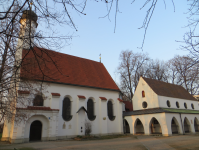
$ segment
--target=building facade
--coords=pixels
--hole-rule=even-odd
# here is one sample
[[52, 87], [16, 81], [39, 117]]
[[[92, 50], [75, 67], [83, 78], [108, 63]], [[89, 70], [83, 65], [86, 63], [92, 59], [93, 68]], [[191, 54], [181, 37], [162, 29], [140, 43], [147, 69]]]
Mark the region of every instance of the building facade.
[[184, 88], [180, 86], [142, 77], [140, 79], [133, 98], [133, 111], [124, 113], [125, 118], [125, 122], [126, 128], [130, 129], [130, 134], [144, 134], [148, 135], [153, 134], [161, 134], [165, 136], [169, 136], [173, 134], [195, 133], [199, 131], [199, 108], [198, 101], [189, 94]]

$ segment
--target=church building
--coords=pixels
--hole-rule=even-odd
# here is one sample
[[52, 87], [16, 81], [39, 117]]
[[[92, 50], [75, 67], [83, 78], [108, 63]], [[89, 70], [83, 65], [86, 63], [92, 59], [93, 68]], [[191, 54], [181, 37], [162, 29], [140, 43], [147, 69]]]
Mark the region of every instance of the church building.
[[[33, 47], [32, 50], [29, 50], [30, 46], [27, 40], [25, 44], [20, 38], [17, 45], [23, 48], [18, 48], [15, 59], [19, 61], [23, 59], [22, 66], [20, 70], [20, 78], [22, 83], [24, 78], [30, 78], [39, 83], [41, 82], [46, 88], [46, 92], [39, 92], [33, 97], [30, 90], [24, 89], [18, 89], [18, 95], [32, 100], [29, 106], [24, 107], [17, 105], [16, 111], [29, 114], [28, 115], [27, 121], [19, 123], [5, 121], [3, 130], [2, 141], [9, 141], [12, 143], [19, 143], [33, 141], [38, 141], [64, 139], [80, 135], [85, 135], [86, 129], [86, 123], [89, 123], [91, 127], [91, 135], [122, 134], [123, 130], [122, 101], [120, 98], [120, 90], [102, 63], [49, 50], [37, 47]], [[35, 13], [29, 9], [23, 12], [20, 22], [22, 24], [21, 31], [23, 37], [27, 34], [26, 32], [31, 28], [31, 34], [34, 34], [37, 23], [37, 17]], [[27, 26], [31, 23], [31, 27]], [[38, 66], [38, 61], [41, 64]]]

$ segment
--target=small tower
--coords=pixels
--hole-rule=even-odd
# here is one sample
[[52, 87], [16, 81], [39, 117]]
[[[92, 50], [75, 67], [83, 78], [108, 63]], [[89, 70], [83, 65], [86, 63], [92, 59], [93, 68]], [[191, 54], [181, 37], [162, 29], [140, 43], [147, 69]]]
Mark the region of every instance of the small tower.
[[36, 14], [31, 10], [25, 10], [25, 12], [24, 10], [21, 18], [20, 21], [21, 26], [20, 29], [18, 42], [16, 50], [16, 54], [15, 58], [17, 61], [21, 60], [22, 50], [25, 49], [29, 49], [34, 46], [33, 41], [34, 43], [34, 37], [35, 31], [37, 27], [37, 18], [38, 18]]

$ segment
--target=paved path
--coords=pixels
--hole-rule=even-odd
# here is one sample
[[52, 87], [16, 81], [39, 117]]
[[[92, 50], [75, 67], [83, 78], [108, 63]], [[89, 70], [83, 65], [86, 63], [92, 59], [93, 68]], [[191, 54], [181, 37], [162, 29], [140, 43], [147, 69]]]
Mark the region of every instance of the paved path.
[[156, 136], [150, 136], [138, 135], [136, 136], [131, 136], [123, 138], [119, 138], [103, 140], [81, 141], [54, 141], [38, 142], [34, 142], [18, 144], [9, 144], [5, 145], [5, 143], [1, 142], [0, 143], [0, 150], [12, 149], [17, 148], [31, 147], [40, 150], [81, 150], [133, 150], [191, 150], [199, 150], [199, 135], [181, 135], [168, 137]]
[[155, 138], [151, 136], [137, 136], [137, 137], [142, 144], [147, 148], [145, 149], [152, 150], [176, 150], [167, 144], [158, 139]]

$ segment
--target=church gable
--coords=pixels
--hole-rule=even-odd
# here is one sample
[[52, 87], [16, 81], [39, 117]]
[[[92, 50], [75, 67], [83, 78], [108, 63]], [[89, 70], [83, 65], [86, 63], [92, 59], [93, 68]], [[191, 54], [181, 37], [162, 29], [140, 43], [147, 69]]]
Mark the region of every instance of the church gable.
[[141, 77], [136, 88], [133, 98], [133, 110], [135, 110], [146, 109], [159, 107], [158, 98], [157, 94], [153, 91], [151, 87], [147, 84], [143, 78]]

